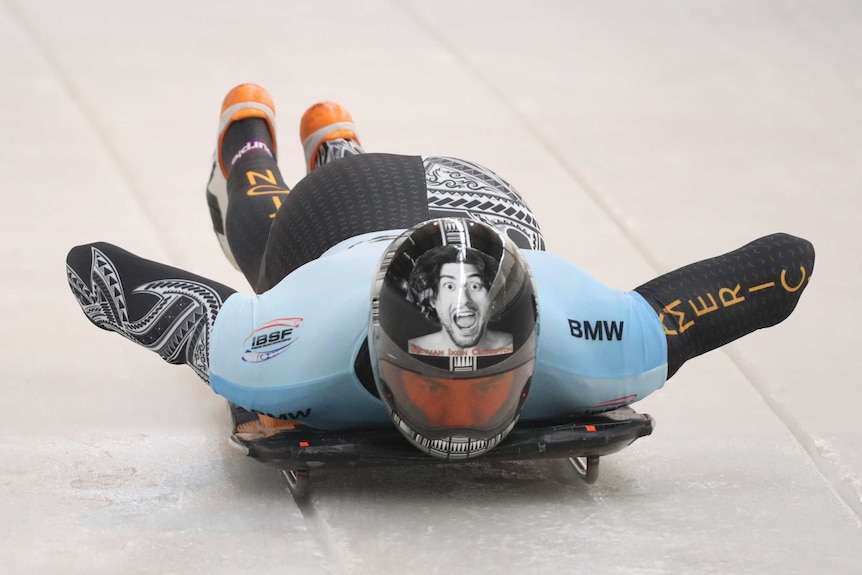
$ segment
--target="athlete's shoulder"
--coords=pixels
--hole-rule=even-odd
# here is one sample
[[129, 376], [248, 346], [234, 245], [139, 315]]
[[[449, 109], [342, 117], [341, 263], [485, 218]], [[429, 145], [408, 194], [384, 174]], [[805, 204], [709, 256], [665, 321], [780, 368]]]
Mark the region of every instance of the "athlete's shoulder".
[[270, 414], [303, 414], [303, 420], [312, 427], [335, 428], [346, 425], [338, 419], [349, 410], [352, 418], [376, 417], [380, 404], [361, 385], [354, 373], [354, 362], [367, 332], [371, 287], [378, 260], [387, 243], [376, 236], [349, 239], [320, 257], [295, 270], [267, 292], [253, 296], [237, 294], [228, 299], [215, 321], [210, 350], [210, 380], [213, 390], [244, 408]]
[[[349, 239], [333, 247], [323, 255], [293, 271], [267, 292], [253, 296], [236, 294], [226, 301], [214, 324], [210, 370], [234, 374], [235, 381], [254, 381], [263, 386], [313, 380], [334, 371], [347, 371], [367, 329], [371, 287], [378, 261], [388, 242], [384, 240], [388, 233], [378, 232]], [[260, 375], [240, 376], [252, 366]], [[278, 365], [289, 361], [291, 370], [280, 371]]]
[[561, 290], [570, 297], [576, 287], [582, 296], [595, 293], [609, 294], [614, 293], [623, 293], [619, 290], [605, 285], [597, 280], [582, 268], [566, 259], [546, 251], [532, 250], [521, 250], [522, 256], [526, 259], [540, 295], [544, 293], [549, 295]]
[[613, 377], [650, 370], [664, 364], [666, 356], [665, 340], [660, 322], [650, 306], [637, 292], [610, 287], [596, 280], [579, 267], [558, 256], [546, 252], [523, 251], [535, 280], [541, 329], [540, 360], [576, 373], [598, 377]]

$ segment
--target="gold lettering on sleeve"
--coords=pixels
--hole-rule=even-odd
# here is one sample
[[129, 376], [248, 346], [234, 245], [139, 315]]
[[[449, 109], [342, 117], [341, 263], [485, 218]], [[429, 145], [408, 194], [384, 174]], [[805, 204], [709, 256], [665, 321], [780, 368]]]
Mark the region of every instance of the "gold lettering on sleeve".
[[689, 304], [696, 316], [700, 317], [717, 310], [718, 308], [718, 304], [711, 293], [707, 293], [706, 295], [712, 303], [708, 305], [704, 300], [703, 296], [698, 296], [697, 300], [700, 304], [700, 309], [696, 306], [694, 301], [688, 300]]
[[692, 320], [686, 322], [685, 313], [674, 309], [682, 303], [679, 299], [664, 307], [662, 311], [675, 317], [678, 327], [678, 331], [670, 328], [664, 324], [664, 313], [659, 314], [659, 318], [662, 323], [666, 334], [671, 335], [681, 334], [696, 323]]
[[742, 296], [738, 296], [738, 292], [742, 289], [738, 283], [735, 288], [720, 288], [718, 294], [723, 307], [728, 307], [744, 301], [746, 299]]
[[[695, 317], [700, 317], [716, 311], [745, 301], [746, 297], [742, 294], [744, 288], [738, 283], [734, 288], [723, 287], [718, 289], [718, 302], [712, 292], [686, 300]], [[685, 312], [678, 308], [682, 304], [682, 300], [677, 299], [662, 309], [658, 316], [666, 335], [679, 335], [695, 325], [695, 320], [687, 318]], [[806, 281], [811, 281], [804, 266], [800, 266], [801, 278], [796, 285], [789, 285], [787, 278], [787, 269], [782, 269], [780, 277], [780, 285], [787, 292], [792, 293], [801, 289]], [[774, 280], [746, 288], [749, 294], [776, 287], [777, 283]]]
[[774, 282], [769, 282], [755, 286], [752, 287], [748, 289], [749, 293], [751, 293], [765, 289], [771, 288], [775, 286], [775, 282], [773, 281]]
[[782, 269], [780, 278], [782, 287], [788, 292], [791, 293], [798, 291], [802, 287], [806, 280], [807, 274], [806, 270], [804, 266], [800, 266], [801, 276], [799, 283], [795, 286], [791, 286], [787, 284], [786, 277], [786, 271], [788, 270]]

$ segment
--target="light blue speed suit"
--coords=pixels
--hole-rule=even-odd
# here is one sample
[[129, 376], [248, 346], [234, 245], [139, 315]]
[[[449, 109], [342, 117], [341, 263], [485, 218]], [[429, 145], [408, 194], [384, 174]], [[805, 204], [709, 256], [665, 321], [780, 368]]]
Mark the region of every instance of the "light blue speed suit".
[[[374, 384], [366, 342], [372, 283], [381, 255], [401, 230], [436, 217], [470, 217], [502, 229], [521, 248], [536, 283], [539, 320], [537, 355], [530, 391], [522, 412], [522, 421], [548, 421], [575, 415], [605, 411], [638, 401], [662, 386], [684, 362], [763, 327], [775, 325], [791, 314], [813, 271], [814, 250], [809, 241], [786, 234], [771, 234], [726, 254], [700, 261], [657, 277], [629, 292], [605, 287], [572, 264], [543, 250], [544, 242], [533, 214], [511, 186], [484, 166], [452, 158], [359, 153], [318, 167], [289, 191], [271, 154], [251, 151], [235, 163], [227, 183], [232, 205], [224, 221], [216, 203], [210, 204], [215, 232], [228, 234], [231, 253], [258, 296], [248, 297], [225, 285], [181, 269], [145, 259], [103, 241], [75, 247], [66, 256], [67, 280], [88, 319], [100, 328], [117, 332], [158, 354], [171, 364], [187, 364], [217, 392], [241, 408], [327, 430], [356, 429], [392, 425]], [[265, 139], [269, 132], [262, 119], [241, 121], [237, 138], [226, 135], [226, 158], [242, 148], [251, 135]], [[335, 147], [319, 158], [335, 156]]]
[[[353, 368], [368, 330], [371, 285], [380, 256], [399, 231], [373, 233], [343, 241], [318, 258], [300, 267], [267, 292], [251, 297], [236, 293], [226, 300], [215, 321], [211, 339], [209, 380], [213, 390], [239, 406], [264, 414], [298, 421], [315, 428], [331, 430], [392, 425], [382, 402], [363, 386]], [[609, 410], [641, 399], [662, 386], [667, 376], [667, 346], [664, 330], [655, 312], [639, 293], [619, 291], [603, 286], [575, 266], [545, 251], [522, 250], [536, 281], [540, 324], [536, 365], [530, 392], [522, 413], [522, 421], [558, 419], [565, 416]]]

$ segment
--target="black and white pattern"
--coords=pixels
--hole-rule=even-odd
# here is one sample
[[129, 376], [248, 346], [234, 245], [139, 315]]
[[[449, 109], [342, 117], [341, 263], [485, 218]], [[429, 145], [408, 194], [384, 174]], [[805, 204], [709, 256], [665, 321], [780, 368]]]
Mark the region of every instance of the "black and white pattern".
[[470, 242], [470, 236], [467, 232], [467, 227], [462, 220], [454, 219], [443, 220], [441, 231], [443, 235], [443, 245], [453, 244], [465, 247], [471, 247]]
[[187, 363], [204, 381], [208, 381], [209, 356], [209, 341], [215, 318], [223, 302], [221, 296], [210, 287], [201, 283], [184, 279], [163, 279], [147, 282], [135, 288], [128, 295], [142, 295], [141, 301], [152, 302], [136, 313], [138, 319], [130, 320], [127, 295], [114, 263], [98, 248], [93, 247], [89, 281], [83, 279], [67, 264], [67, 278], [74, 294], [89, 320], [99, 327], [116, 332], [157, 353], [167, 362], [175, 364]]
[[492, 171], [475, 163], [448, 157], [429, 156], [422, 158], [425, 171], [429, 211], [432, 218], [457, 217], [471, 219], [492, 225], [502, 230], [521, 248], [528, 249], [544, 250], [545, 244], [537, 220], [518, 192], [509, 184]]
[[318, 168], [337, 159], [341, 159], [347, 156], [361, 154], [365, 152], [356, 140], [350, 139], [335, 139], [322, 143], [315, 160], [314, 169]]
[[456, 372], [471, 371], [476, 371], [477, 369], [476, 356], [454, 356], [450, 357], [450, 371]]
[[390, 416], [397, 427], [411, 439], [412, 443], [430, 455], [449, 460], [464, 460], [484, 454], [500, 443], [514, 428], [516, 421], [512, 422], [505, 430], [488, 439], [478, 439], [461, 435], [455, 435], [434, 439], [429, 438], [418, 432], [409, 425], [394, 411], [390, 411]]

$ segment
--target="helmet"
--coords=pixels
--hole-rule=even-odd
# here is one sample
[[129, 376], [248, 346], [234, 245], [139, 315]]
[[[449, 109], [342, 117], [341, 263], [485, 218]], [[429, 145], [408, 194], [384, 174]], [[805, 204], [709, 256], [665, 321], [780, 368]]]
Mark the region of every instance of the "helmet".
[[445, 459], [464, 459], [481, 455], [500, 443], [515, 425], [528, 392], [535, 359], [538, 322], [534, 284], [527, 265], [515, 244], [501, 232], [484, 223], [458, 218], [444, 218], [421, 223], [399, 235], [382, 256], [372, 292], [369, 349], [378, 392], [397, 428], [410, 442], [428, 454]]

